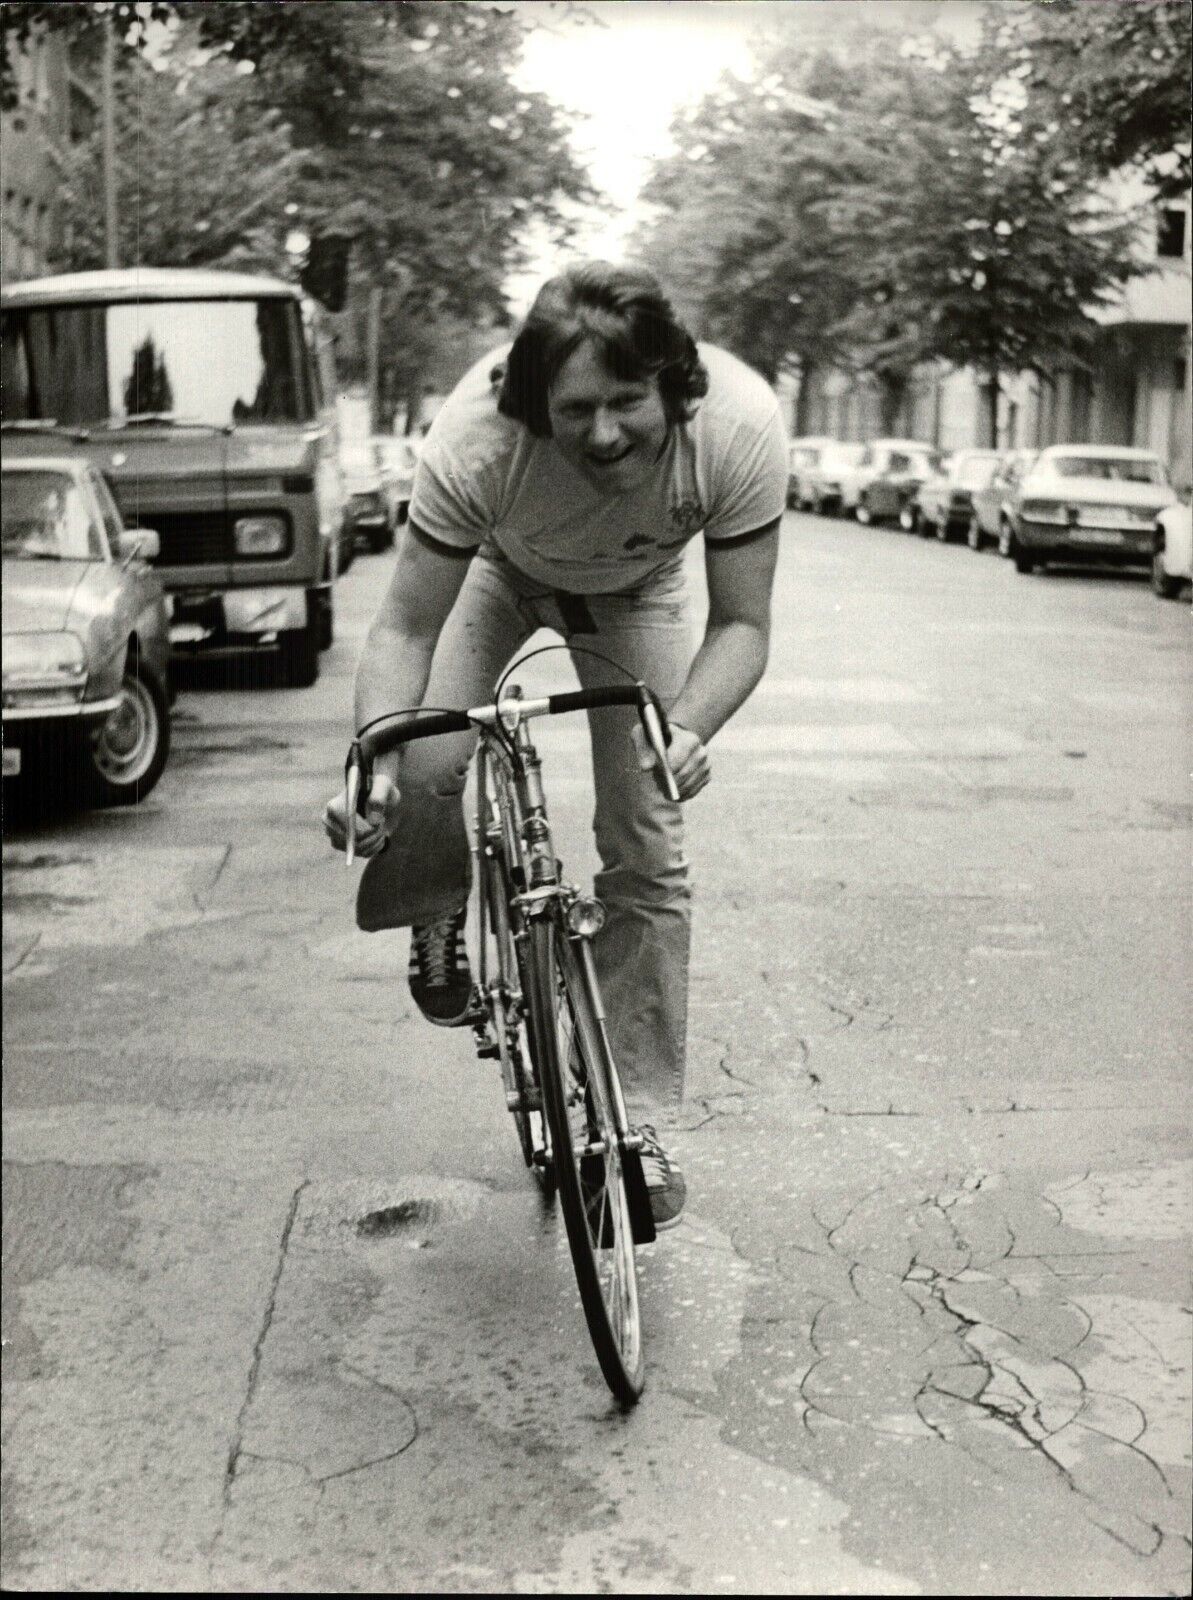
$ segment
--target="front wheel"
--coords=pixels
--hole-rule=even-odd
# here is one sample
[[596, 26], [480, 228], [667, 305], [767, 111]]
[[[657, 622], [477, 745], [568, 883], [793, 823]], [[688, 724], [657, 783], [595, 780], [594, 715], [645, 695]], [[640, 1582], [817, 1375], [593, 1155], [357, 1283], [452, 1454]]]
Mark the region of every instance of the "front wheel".
[[153, 789], [165, 768], [170, 742], [170, 719], [166, 693], [158, 678], [133, 652], [126, 666], [117, 705], [104, 722], [88, 734], [83, 749], [86, 784], [91, 799], [99, 805], [136, 805]]
[[[607, 1043], [591, 990], [590, 969], [555, 922], [544, 914], [532, 922], [526, 976], [529, 995], [530, 1039], [552, 1142], [556, 1182], [584, 1314], [601, 1370], [611, 1391], [624, 1407], [637, 1403], [645, 1378], [627, 1164], [611, 1103]], [[648, 1205], [638, 1169], [639, 1201]]]

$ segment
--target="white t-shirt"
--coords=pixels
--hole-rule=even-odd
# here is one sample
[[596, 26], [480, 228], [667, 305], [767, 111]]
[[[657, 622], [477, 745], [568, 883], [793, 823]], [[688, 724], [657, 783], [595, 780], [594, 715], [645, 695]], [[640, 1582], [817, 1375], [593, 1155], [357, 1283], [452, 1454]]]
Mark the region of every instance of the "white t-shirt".
[[658, 464], [643, 484], [622, 495], [603, 493], [567, 463], [552, 440], [538, 438], [522, 425], [499, 414], [491, 371], [505, 357], [508, 347], [488, 355], [465, 375], [437, 414], [419, 456], [409, 517], [433, 540], [468, 551], [491, 539], [518, 569], [549, 588], [575, 593], [611, 593], [633, 588], [678, 558], [678, 553], [700, 531], [711, 542], [731, 542], [774, 521], [785, 509], [788, 474], [787, 447], [778, 402], [766, 381], [737, 358], [715, 347], [700, 345], [698, 350], [709, 375], [709, 389], [692, 420], [673, 429]]

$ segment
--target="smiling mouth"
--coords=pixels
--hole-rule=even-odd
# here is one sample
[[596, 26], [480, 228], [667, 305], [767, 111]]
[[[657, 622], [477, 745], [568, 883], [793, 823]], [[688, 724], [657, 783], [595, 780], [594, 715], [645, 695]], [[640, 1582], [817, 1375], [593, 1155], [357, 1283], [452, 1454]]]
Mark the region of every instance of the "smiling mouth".
[[587, 460], [596, 466], [603, 467], [614, 465], [624, 460], [632, 451], [634, 446], [630, 444], [616, 454], [602, 456], [587, 452]]

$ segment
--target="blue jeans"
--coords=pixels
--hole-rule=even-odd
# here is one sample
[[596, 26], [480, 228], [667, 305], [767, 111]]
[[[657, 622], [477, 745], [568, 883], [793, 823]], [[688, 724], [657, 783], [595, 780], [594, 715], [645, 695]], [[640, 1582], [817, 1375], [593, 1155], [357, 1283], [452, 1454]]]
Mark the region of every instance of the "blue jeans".
[[[594, 957], [608, 1013], [611, 1040], [629, 1105], [635, 1113], [677, 1106], [683, 1098], [690, 938], [690, 890], [680, 807], [663, 796], [653, 773], [640, 770], [629, 734], [637, 719], [633, 708], [609, 708], [589, 714], [595, 789], [594, 835], [601, 866], [593, 885], [609, 916], [594, 944]], [[683, 570], [679, 562], [629, 593], [577, 596], [555, 595], [515, 568], [495, 547], [485, 546], [474, 558], [436, 649], [424, 700], [427, 707], [461, 707], [488, 702], [503, 668], [539, 627], [552, 628], [573, 645], [598, 650], [650, 685], [668, 706], [683, 688], [692, 656], [692, 628]], [[463, 795], [476, 735], [463, 734], [416, 742], [402, 751], [399, 816], [389, 850], [367, 864], [358, 901], [358, 922], [367, 929], [427, 922], [457, 910], [466, 898], [469, 875], [468, 841], [463, 818]], [[608, 666], [576, 651], [571, 658], [584, 688], [621, 680]]]

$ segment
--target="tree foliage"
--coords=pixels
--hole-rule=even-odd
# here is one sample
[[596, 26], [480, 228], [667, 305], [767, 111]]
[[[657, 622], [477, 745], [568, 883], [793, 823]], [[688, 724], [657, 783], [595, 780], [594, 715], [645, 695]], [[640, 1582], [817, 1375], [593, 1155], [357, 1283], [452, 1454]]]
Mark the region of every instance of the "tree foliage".
[[1140, 169], [1159, 198], [1182, 197], [1193, 182], [1190, 157], [1190, 68], [1193, 49], [1193, 7], [1185, 0], [1052, 0], [1046, 4], [1016, 2], [990, 7], [987, 16], [987, 59], [994, 74], [1017, 73], [1030, 94], [1025, 109], [1035, 127], [1045, 129], [1100, 176], [1130, 165]]
[[1099, 208], [1092, 171], [1080, 151], [1023, 118], [1023, 73], [1010, 77], [989, 39], [976, 53], [934, 38], [917, 41], [844, 29], [836, 40], [810, 45], [787, 32], [768, 43], [750, 83], [727, 81], [674, 128], [678, 153], [659, 167], [647, 193], [660, 210], [639, 243], [706, 336], [718, 338], [770, 376], [789, 363], [805, 374], [828, 365], [868, 372], [879, 384], [890, 423], [916, 365], [936, 358], [979, 368], [996, 396], [998, 373], [1032, 367], [1045, 372], [1079, 358], [1095, 328], [1095, 308], [1136, 266], [1129, 244], [1135, 221]]
[[[137, 57], [122, 61], [117, 82], [116, 123], [120, 189], [118, 257], [124, 265], [212, 266], [285, 272], [285, 237], [293, 222], [285, 209], [294, 188], [299, 158], [283, 119], [256, 104], [249, 84], [221, 59], [208, 64], [202, 72], [155, 71]], [[65, 231], [61, 267], [80, 271], [103, 264], [106, 244], [101, 131], [98, 124], [60, 155], [61, 194]]]
[[[274, 0], [119, 0], [107, 7], [7, 2], [0, 8], [7, 90], [13, 90], [12, 55], [42, 29], [66, 35], [76, 54], [95, 64], [108, 17], [120, 47], [121, 234], [124, 257], [163, 265], [205, 262], [295, 268], [284, 247], [287, 233], [350, 241], [348, 330], [358, 332], [371, 290], [383, 289], [384, 364], [411, 373], [414, 351], [435, 349], [434, 329], [497, 320], [505, 314], [504, 283], [525, 262], [531, 223], [562, 241], [572, 231], [568, 205], [593, 198], [586, 176], [571, 152], [565, 117], [543, 94], [519, 89], [513, 79], [523, 38], [523, 21], [508, 5], [416, 0], [281, 5]], [[99, 133], [91, 133], [70, 161], [71, 266], [103, 262]], [[360, 338], [345, 337], [348, 351], [360, 350]]]

